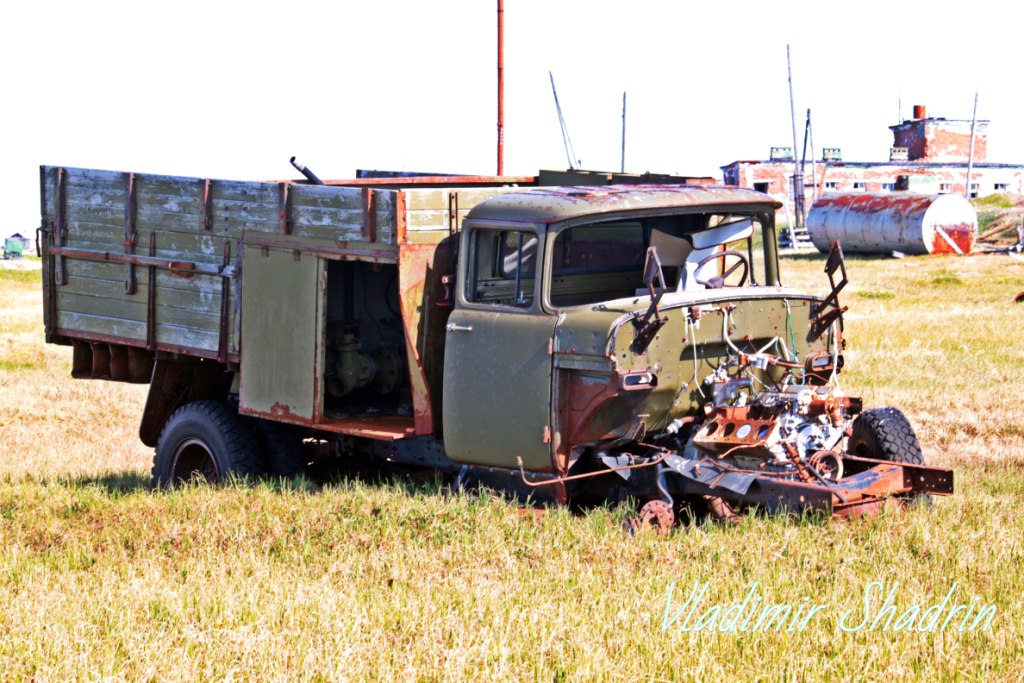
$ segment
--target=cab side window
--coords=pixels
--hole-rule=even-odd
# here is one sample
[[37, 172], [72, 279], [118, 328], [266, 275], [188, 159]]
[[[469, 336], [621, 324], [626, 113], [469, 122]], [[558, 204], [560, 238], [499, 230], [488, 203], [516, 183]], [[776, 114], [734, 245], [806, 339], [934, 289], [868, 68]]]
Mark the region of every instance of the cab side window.
[[535, 297], [536, 274], [539, 252], [539, 237], [535, 232], [520, 230], [506, 230], [476, 229], [470, 237], [470, 247], [471, 251], [465, 295], [469, 302], [526, 308], [532, 307]]

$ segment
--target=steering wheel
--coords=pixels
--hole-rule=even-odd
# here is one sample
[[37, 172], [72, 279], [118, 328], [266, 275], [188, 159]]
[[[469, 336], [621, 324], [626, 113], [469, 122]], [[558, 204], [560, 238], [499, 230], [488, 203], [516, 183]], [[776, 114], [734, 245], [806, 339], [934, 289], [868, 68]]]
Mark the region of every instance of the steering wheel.
[[743, 272], [738, 286], [743, 286], [747, 279], [750, 269], [748, 261], [745, 255], [741, 252], [733, 250], [725, 250], [720, 252], [716, 252], [700, 260], [696, 265], [694, 269], [697, 273], [705, 265], [715, 259], [723, 259], [723, 268], [726, 257], [734, 257], [739, 260], [721, 274], [704, 280], [696, 276], [694, 278], [695, 282], [712, 289], [722, 288], [726, 279], [740, 266], [743, 265]]

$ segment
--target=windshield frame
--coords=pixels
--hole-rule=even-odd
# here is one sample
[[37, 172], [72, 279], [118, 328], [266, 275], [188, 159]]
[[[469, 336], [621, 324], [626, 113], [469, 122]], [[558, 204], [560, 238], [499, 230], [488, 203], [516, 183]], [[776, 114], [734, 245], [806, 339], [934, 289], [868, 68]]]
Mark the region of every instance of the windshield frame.
[[[775, 212], [772, 207], [723, 205], [710, 205], [698, 207], [689, 207], [667, 210], [588, 215], [550, 224], [548, 228], [544, 246], [541, 288], [541, 303], [545, 311], [553, 313], [589, 308], [602, 303], [601, 301], [568, 305], [557, 305], [552, 302], [552, 285], [554, 278], [555, 240], [566, 230], [581, 226], [617, 222], [639, 221], [643, 226], [644, 249], [650, 246], [651, 229], [648, 219], [698, 215], [729, 215], [739, 217], [747, 217], [756, 225], [760, 225], [761, 239], [761, 263], [764, 282], [752, 283], [753, 272], [744, 287], [780, 287], [775, 222]], [[754, 233], [746, 239], [745, 257], [752, 258], [756, 227]]]

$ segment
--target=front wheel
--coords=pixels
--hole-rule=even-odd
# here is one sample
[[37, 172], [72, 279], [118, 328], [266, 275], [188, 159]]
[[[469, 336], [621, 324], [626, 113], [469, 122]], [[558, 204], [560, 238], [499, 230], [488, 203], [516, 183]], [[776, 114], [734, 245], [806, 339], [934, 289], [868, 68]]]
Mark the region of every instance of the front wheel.
[[848, 441], [847, 451], [855, 455], [882, 460], [917, 465], [925, 465], [923, 454], [914, 430], [902, 412], [896, 408], [887, 407], [863, 411], [854, 422], [851, 435]]
[[[901, 411], [895, 408], [887, 407], [863, 411], [854, 422], [851, 435], [848, 440], [847, 451], [858, 456], [914, 465], [925, 465], [923, 453], [916, 435], [908, 420]], [[905, 494], [904, 500], [909, 500], [926, 505], [931, 505], [931, 495], [920, 492], [915, 494]]]
[[156, 484], [160, 486], [173, 486], [199, 477], [213, 484], [223, 481], [230, 475], [257, 476], [262, 470], [259, 448], [249, 427], [234, 409], [225, 402], [210, 400], [203, 400], [186, 404], [173, 413], [163, 428], [157, 444], [152, 472]]

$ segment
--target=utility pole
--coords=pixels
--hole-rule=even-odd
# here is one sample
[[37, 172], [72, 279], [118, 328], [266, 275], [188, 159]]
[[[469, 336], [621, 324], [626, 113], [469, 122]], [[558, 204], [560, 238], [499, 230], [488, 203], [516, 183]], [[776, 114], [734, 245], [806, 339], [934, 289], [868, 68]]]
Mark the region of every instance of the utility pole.
[[793, 154], [794, 164], [793, 185], [794, 217], [795, 226], [790, 225], [790, 234], [791, 242], [795, 247], [796, 241], [795, 228], [804, 228], [804, 186], [802, 166], [796, 155], [797, 143], [797, 138], [795, 122], [795, 109], [793, 93], [793, 84], [790, 51], [790, 47], [787, 43], [787, 64], [791, 110], [791, 118], [793, 141]]
[[817, 168], [814, 160], [818, 158], [814, 156], [814, 126], [811, 125], [811, 110], [807, 110], [807, 135], [811, 140], [811, 202], [818, 202], [818, 175]]
[[567, 127], [559, 102], [552, 72], [549, 70], [549, 76], [551, 83], [553, 94], [565, 149], [570, 170], [574, 169], [579, 167], [580, 163], [576, 157], [575, 152], [572, 146]]
[[504, 110], [503, 53], [504, 33], [503, 0], [497, 0], [497, 91], [497, 176], [503, 176], [503, 146]]
[[976, 90], [974, 101], [974, 106], [972, 115], [971, 130], [969, 149], [969, 156], [967, 174], [965, 185], [965, 199], [971, 200], [971, 183], [973, 164], [975, 137], [976, 116], [977, 110], [978, 94]]
[[620, 172], [624, 174], [625, 147], [626, 133], [626, 91], [623, 92], [622, 113], [622, 133], [621, 156]]

